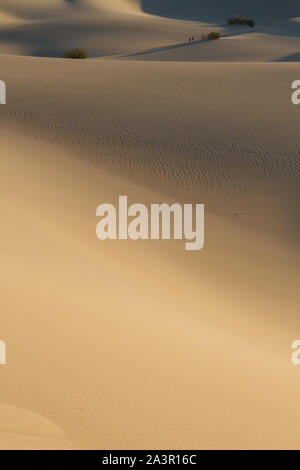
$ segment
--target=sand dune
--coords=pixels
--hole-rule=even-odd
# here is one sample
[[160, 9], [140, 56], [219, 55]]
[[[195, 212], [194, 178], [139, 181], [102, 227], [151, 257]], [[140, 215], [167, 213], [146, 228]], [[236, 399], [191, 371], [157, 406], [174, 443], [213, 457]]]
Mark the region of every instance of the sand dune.
[[[300, 15], [299, 9], [293, 1], [285, 2], [249, 2], [249, 6], [241, 11], [233, 0], [226, 2], [192, 2], [188, 5], [185, 1], [159, 2], [143, 0], [114, 0], [107, 2], [103, 0], [85, 0], [65, 1], [61, 0], [38, 2], [33, 0], [29, 2], [0, 0], [0, 13], [5, 16], [0, 24], [0, 53], [60, 57], [66, 49], [79, 46], [87, 49], [90, 57], [121, 55], [129, 53], [136, 53], [152, 48], [163, 47], [167, 49], [153, 55], [142, 55], [141, 58], [155, 60], [195, 60], [268, 61], [286, 58], [297, 60], [300, 47], [299, 23], [286, 20]], [[190, 48], [176, 46], [186, 42], [189, 37], [193, 36], [198, 40], [210, 30], [220, 30], [223, 36], [233, 36], [235, 41], [230, 43], [207, 44]], [[255, 18], [259, 26], [253, 31], [248, 28], [228, 28], [225, 23], [228, 17], [238, 12]], [[18, 19], [19, 24], [12, 25], [10, 20], [4, 21], [8, 14]], [[263, 27], [268, 19], [277, 22], [268, 28]], [[194, 21], [178, 20], [171, 17], [192, 17]], [[237, 33], [243, 41], [236, 42]]]
[[5, 26], [13, 24], [14, 25], [20, 23], [22, 23], [22, 20], [19, 18], [15, 16], [5, 12], [1, 11], [0, 14], [0, 23], [1, 27], [3, 25]]
[[[300, 24], [298, 18], [291, 18], [291, 19], [278, 22], [270, 26], [258, 27], [253, 30], [245, 32], [244, 28], [226, 28], [218, 27], [213, 29], [221, 32], [222, 37], [220, 41], [203, 41], [199, 36], [195, 38], [195, 42], [191, 44], [187, 43], [170, 45], [156, 49], [152, 49], [143, 51], [130, 55], [130, 58], [155, 61], [159, 60], [172, 61], [215, 61], [246, 62], [289, 61], [298, 61], [300, 48]], [[206, 33], [213, 28], [210, 27], [202, 28], [202, 32]]]
[[[45, 449], [61, 448], [128, 449], [260, 449], [299, 449], [299, 368], [291, 364], [291, 344], [300, 333], [298, 288], [299, 278], [299, 132], [300, 106], [291, 105], [291, 84], [298, 76], [299, 44], [299, 12], [295, 2], [250, 2], [247, 11], [235, 12], [238, 2], [201, 2], [113, 0], [44, 1], [0, 0], [0, 79], [7, 82], [7, 104], [0, 107], [0, 172], [1, 340], [7, 344], [7, 365], [1, 367], [0, 448]], [[184, 251], [183, 241], [98, 241], [95, 235], [97, 205], [102, 202], [117, 203], [119, 194], [127, 194], [131, 202], [197, 202], [206, 204], [205, 249], [194, 253]], [[226, 28], [227, 7], [234, 13], [253, 15], [260, 22], [255, 30]], [[78, 61], [20, 55], [61, 55], [65, 47], [84, 46], [96, 60]], [[186, 44], [187, 36], [213, 29], [220, 29], [224, 37], [218, 42]], [[276, 20], [270, 28], [264, 25], [266, 18]]]
[[[66, 438], [85, 448], [281, 448], [298, 448], [297, 418], [299, 388], [299, 371], [290, 362], [290, 342], [299, 327], [295, 296], [297, 261], [289, 247], [242, 226], [239, 220], [228, 220], [207, 214], [207, 246], [204, 252], [188, 257], [181, 243], [102, 243], [95, 239], [95, 203], [114, 200], [120, 192], [128, 195], [132, 201], [161, 201], [167, 198], [102, 171], [92, 164], [76, 159], [61, 148], [31, 138], [1, 137], [2, 150], [9, 158], [1, 160], [1, 186], [5, 199], [1, 198], [2, 230], [1, 235], [2, 283], [1, 309], [5, 314], [2, 319], [1, 333], [8, 345], [8, 365], [1, 370], [1, 397], [45, 416], [64, 430]], [[16, 415], [10, 428], [16, 429], [20, 419]], [[28, 416], [26, 426], [33, 426]]]
[[14, 27], [2, 25], [0, 32], [0, 52], [18, 53], [22, 55], [36, 55], [60, 57], [66, 49], [78, 46], [87, 48], [90, 57], [97, 56], [103, 56], [133, 52], [140, 48], [145, 48], [186, 40], [189, 34], [196, 34], [199, 25], [153, 17], [143, 12], [140, 7], [139, 2], [131, 0], [113, 0], [108, 2], [101, 0], [81, 0], [70, 2], [61, 0], [40, 2], [8, 2], [0, 0], [0, 12], [12, 14], [27, 21]]
[[148, 63], [133, 61], [94, 61], [84, 62], [14, 57], [2, 57], [3, 77], [10, 84], [9, 105], [1, 108], [1, 129], [13, 129], [24, 135], [29, 132], [37, 137], [65, 145], [82, 158], [92, 159], [105, 167], [141, 181], [158, 190], [163, 187], [175, 196], [200, 197], [211, 203], [227, 200], [240, 204], [262, 197], [266, 202], [285, 201], [295, 205], [299, 194], [299, 163], [297, 155], [299, 108], [291, 105], [291, 84], [297, 74], [298, 64], [245, 64], [242, 69], [239, 64], [167, 63]]
[[[297, 225], [299, 166], [296, 158], [298, 137], [298, 109], [289, 104], [289, 89], [282, 95], [282, 82], [289, 84], [296, 71], [294, 64], [249, 64], [242, 70], [232, 64], [155, 64], [124, 61], [75, 62], [2, 56], [6, 80], [11, 88], [7, 107], [1, 107], [1, 149], [5, 158], [1, 159], [2, 217], [1, 248], [3, 293], [1, 297], [2, 324], [1, 333], [9, 348], [8, 364], [2, 371], [1, 399], [48, 418], [63, 430], [68, 440], [83, 448], [298, 448], [296, 412], [299, 392], [299, 372], [290, 362], [290, 344], [299, 329], [296, 300], [297, 270]], [[165, 191], [179, 199], [207, 203], [207, 244], [204, 251], [190, 257], [179, 243], [103, 243], [95, 240], [95, 208], [99, 202], [116, 200], [118, 194], [127, 194], [132, 201], [159, 202], [166, 200]], [[229, 110], [225, 120], [217, 117], [220, 106]], [[103, 170], [103, 166], [122, 175], [122, 179]], [[215, 70], [220, 66], [221, 80]]]
[[25, 450], [29, 448], [40, 449], [57, 449], [74, 448], [74, 444], [66, 439], [62, 430], [44, 418], [28, 411], [5, 404], [0, 404], [0, 450], [11, 450], [16, 449], [21, 450]]

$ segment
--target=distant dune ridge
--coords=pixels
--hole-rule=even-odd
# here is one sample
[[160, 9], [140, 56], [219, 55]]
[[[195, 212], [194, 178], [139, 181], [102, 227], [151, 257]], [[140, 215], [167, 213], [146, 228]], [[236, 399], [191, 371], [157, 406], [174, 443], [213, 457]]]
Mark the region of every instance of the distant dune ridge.
[[[299, 420], [300, 366], [292, 365], [292, 342], [299, 338], [299, 204], [300, 198], [299, 137], [300, 105], [291, 104], [292, 83], [299, 78], [299, 9], [295, 0], [280, 1], [94, 0], [0, 0], [0, 79], [6, 82], [7, 104], [0, 105], [0, 202], [1, 310], [0, 339], [6, 342], [7, 364], [1, 366], [0, 449], [220, 449], [299, 449]], [[129, 203], [205, 203], [205, 242], [203, 250], [192, 254], [182, 249], [182, 241], [99, 241], [96, 237], [96, 207], [102, 203], [117, 204], [119, 195], [127, 195]], [[257, 21], [256, 28], [226, 26], [227, 16], [245, 14]], [[91, 60], [61, 59], [63, 51], [77, 47], [86, 48]], [[201, 34], [220, 30], [222, 37], [219, 41], [201, 41]]]
[[[300, 23], [289, 20], [300, 16], [299, 5], [293, 0], [284, 2], [267, 0], [261, 1], [256, 0], [243, 5], [237, 0], [222, 1], [170, 0], [165, 1], [151, 0], [46, 0], [42, 1], [0, 0], [0, 52], [27, 55], [61, 57], [64, 50], [79, 47], [87, 49], [90, 57], [108, 56], [140, 52], [149, 49], [160, 47], [166, 48], [184, 43], [192, 36], [199, 40], [203, 34], [216, 29], [224, 36], [235, 39], [233, 43], [209, 44], [194, 44], [190, 50], [180, 48], [156, 53], [152, 60], [211, 60], [250, 61], [295, 60], [299, 60], [298, 54], [300, 49]], [[228, 27], [226, 23], [228, 17], [235, 14], [247, 15], [257, 21], [257, 27], [253, 31], [243, 27]], [[271, 20], [276, 23], [265, 28], [266, 22]], [[149, 56], [143, 55], [138, 58], [149, 59]]]

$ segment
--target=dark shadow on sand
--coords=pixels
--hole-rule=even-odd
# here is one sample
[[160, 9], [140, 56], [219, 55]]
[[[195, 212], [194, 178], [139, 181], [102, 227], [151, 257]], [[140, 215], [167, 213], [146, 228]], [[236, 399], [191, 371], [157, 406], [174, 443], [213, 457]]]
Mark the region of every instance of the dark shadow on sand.
[[230, 16], [237, 14], [247, 16], [252, 18], [258, 22], [264, 22], [270, 20], [276, 21], [292, 17], [300, 16], [300, 8], [299, 3], [295, 0], [286, 0], [282, 2], [274, 2], [274, 0], [252, 0], [246, 3], [239, 0], [145, 0], [141, 0], [142, 8], [144, 12], [159, 16], [180, 19], [192, 20], [216, 23], [225, 23]]
[[276, 62], [296, 62], [300, 61], [300, 52], [297, 53], [293, 54], [292, 54], [288, 56], [283, 57], [276, 60]]

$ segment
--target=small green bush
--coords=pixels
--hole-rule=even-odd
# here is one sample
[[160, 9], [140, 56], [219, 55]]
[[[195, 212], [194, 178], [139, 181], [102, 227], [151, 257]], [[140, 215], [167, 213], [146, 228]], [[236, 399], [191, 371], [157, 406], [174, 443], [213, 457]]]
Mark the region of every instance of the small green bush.
[[74, 49], [68, 50], [64, 52], [63, 56], [64, 58], [77, 59], [85, 59], [88, 57], [87, 53], [84, 49], [76, 48]]
[[237, 25], [235, 24], [243, 25], [247, 25], [250, 27], [254, 27], [255, 25], [255, 24], [254, 20], [243, 16], [236, 15], [231, 17], [227, 20], [228, 25]]
[[210, 32], [207, 36], [207, 40], [215, 40], [220, 39], [221, 36], [219, 32]]
[[269, 26], [274, 24], [273, 21], [269, 20], [271, 21], [267, 21], [266, 25]]

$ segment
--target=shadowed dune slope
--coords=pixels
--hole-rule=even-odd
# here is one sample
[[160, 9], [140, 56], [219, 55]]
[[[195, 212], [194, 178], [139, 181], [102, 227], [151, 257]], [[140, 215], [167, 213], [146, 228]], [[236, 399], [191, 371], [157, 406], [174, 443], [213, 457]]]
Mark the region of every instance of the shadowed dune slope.
[[152, 14], [175, 18], [192, 19], [207, 21], [225, 22], [230, 15], [238, 14], [251, 17], [257, 21], [278, 20], [298, 16], [300, 7], [298, 2], [294, 0], [288, 0], [284, 1], [278, 0], [253, 0], [246, 2], [242, 2], [239, 0], [212, 0], [208, 1], [204, 0], [141, 0], [143, 10]]
[[215, 28], [214, 29], [221, 31], [221, 40], [217, 41], [209, 41], [197, 40], [193, 43], [185, 43], [147, 50], [129, 56], [129, 58], [157, 61], [220, 61], [243, 62], [263, 62], [287, 60], [291, 61], [295, 61], [299, 60], [300, 43], [300, 23], [298, 19], [291, 19], [282, 21], [271, 26], [260, 27], [254, 30], [250, 30], [237, 29], [233, 31], [229, 29]]

